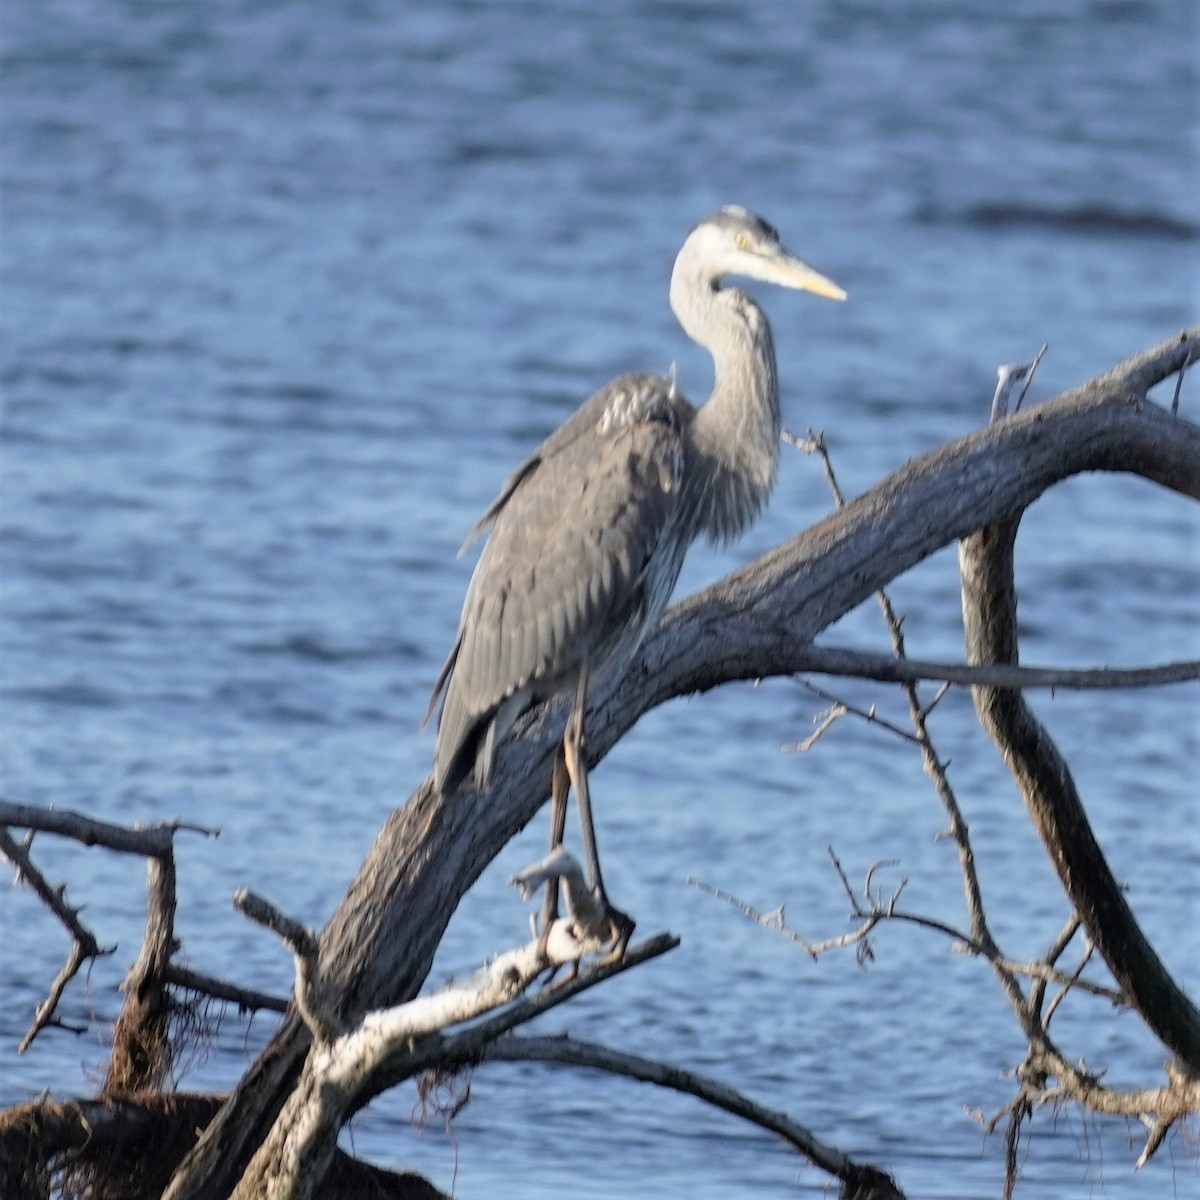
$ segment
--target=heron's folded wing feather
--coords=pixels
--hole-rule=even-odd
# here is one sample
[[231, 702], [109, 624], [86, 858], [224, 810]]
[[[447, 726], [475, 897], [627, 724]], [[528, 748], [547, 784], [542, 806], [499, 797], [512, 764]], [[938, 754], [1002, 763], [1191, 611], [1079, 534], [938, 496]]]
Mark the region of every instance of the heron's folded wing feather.
[[553, 681], [575, 669], [586, 658], [595, 666], [626, 639], [637, 641], [646, 610], [648, 574], [678, 518], [682, 449], [678, 427], [666, 420], [647, 420], [614, 427], [601, 435], [573, 438], [523, 478], [499, 514], [474, 575], [463, 611], [462, 640], [449, 685], [468, 712], [485, 713], [523, 686]]
[[460, 555], [492, 524], [524, 481], [544, 462], [564, 452], [576, 441], [594, 436], [606, 413], [625, 396], [659, 396], [663, 401], [674, 400], [673, 382], [663, 377], [645, 373], [630, 373], [619, 377], [590, 397], [561, 425], [550, 434], [543, 442], [504, 482], [497, 497], [470, 530], [459, 549]]

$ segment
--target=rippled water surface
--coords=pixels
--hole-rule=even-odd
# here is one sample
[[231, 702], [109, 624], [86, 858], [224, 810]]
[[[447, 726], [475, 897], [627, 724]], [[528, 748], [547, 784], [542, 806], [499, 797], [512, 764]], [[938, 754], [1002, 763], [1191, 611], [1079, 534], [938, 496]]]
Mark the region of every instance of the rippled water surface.
[[[848, 493], [985, 419], [996, 366], [1051, 344], [1034, 393], [1067, 388], [1194, 318], [1197, 292], [1196, 12], [1184, 1], [996, 4], [516, 2], [109, 4], [8, 0], [3, 20], [3, 471], [0, 720], [5, 795], [128, 822], [176, 817], [221, 828], [220, 840], [181, 839], [180, 927], [188, 962], [282, 992], [291, 972], [279, 945], [232, 914], [229, 893], [247, 883], [315, 926], [333, 910], [381, 821], [425, 773], [432, 740], [415, 732], [471, 568], [453, 552], [513, 463], [593, 389], [622, 369], [678, 367], [685, 391], [704, 396], [708, 362], [677, 329], [664, 297], [673, 254], [692, 222], [729, 200], [763, 211], [795, 249], [848, 288], [846, 306], [762, 290], [778, 343], [787, 424], [824, 429]], [[681, 933], [681, 950], [559, 1010], [544, 1025], [708, 1071], [893, 1172], [913, 1196], [997, 1197], [1004, 1153], [965, 1113], [1003, 1107], [1022, 1044], [987, 969], [920, 931], [883, 929], [869, 972], [846, 953], [816, 963], [683, 882], [695, 874], [818, 937], [844, 930], [845, 904], [824, 850], [831, 843], [855, 880], [877, 859], [898, 859], [909, 906], [961, 923], [961, 892], [939, 809], [909, 745], [844, 720], [807, 756], [777, 752], [807, 735], [823, 703], [792, 683], [727, 689], [650, 714], [594, 776], [611, 890], [646, 929]], [[448, 1135], [437, 1119], [416, 1131], [411, 1093], [389, 1095], [353, 1126], [353, 1148], [370, 1159], [411, 1165], [462, 1196], [821, 1194], [823, 1180], [769, 1138], [687, 1100], [609, 1078], [503, 1066], [482, 1071]], [[1032, 508], [1018, 550], [1026, 660], [1129, 665], [1200, 655], [1196, 510], [1135, 480], [1086, 478], [1059, 489]], [[1195, 689], [1038, 697], [1145, 927], [1192, 994], [1200, 990]], [[971, 824], [997, 935], [1013, 956], [1038, 954], [1066, 917], [1050, 868], [964, 697], [950, 696], [933, 726]], [[104, 1036], [48, 1033], [20, 1060], [11, 1053], [65, 951], [61, 935], [26, 891], [0, 892], [0, 1101], [90, 1087]], [[1139, 1132], [1065, 1113], [1037, 1119], [1020, 1195], [1196, 1196], [1195, 1141], [1176, 1136], [1144, 1172], [1131, 1173]], [[118, 952], [69, 991], [63, 1016], [104, 1029], [141, 926], [142, 871], [112, 857], [38, 840], [39, 857]], [[504, 880], [543, 849], [540, 819], [487, 872], [452, 923], [434, 979], [460, 973], [523, 935], [526, 915]], [[769, 514], [735, 550], [695, 549], [680, 587], [695, 588], [824, 514], [831, 503], [816, 463], [789, 451]], [[1080, 996], [1056, 1020], [1062, 1045], [1119, 1084], [1153, 1081], [1164, 1054], [1131, 1022]], [[955, 560], [949, 551], [896, 585], [913, 654], [958, 655]], [[262, 1017], [247, 1031], [230, 1018], [187, 1072], [185, 1086], [227, 1087], [269, 1030]], [[882, 647], [886, 636], [869, 605], [831, 632], [831, 640]], [[839, 684], [839, 693], [903, 716], [889, 693]]]

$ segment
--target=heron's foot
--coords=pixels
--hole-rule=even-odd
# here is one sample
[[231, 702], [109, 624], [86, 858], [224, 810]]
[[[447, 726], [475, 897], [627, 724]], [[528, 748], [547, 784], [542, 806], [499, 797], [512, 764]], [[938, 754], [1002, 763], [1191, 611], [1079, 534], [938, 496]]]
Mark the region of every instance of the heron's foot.
[[[601, 955], [601, 963], [619, 962], [624, 956], [635, 927], [634, 920], [609, 902], [601, 889], [589, 887], [577, 861], [560, 846], [544, 859], [526, 868], [510, 881], [528, 899], [538, 888], [546, 884], [546, 899], [539, 919], [535, 924], [538, 954], [551, 970], [545, 985], [550, 983], [562, 966], [569, 965], [568, 981], [577, 975], [579, 960], [587, 955]], [[565, 902], [566, 918], [560, 920], [558, 906], [560, 885]]]
[[[543, 989], [566, 986], [578, 976], [582, 959], [586, 956], [597, 955], [596, 966], [603, 966], [620, 962], [624, 957], [635, 926], [634, 919], [605, 901], [602, 910], [598, 901], [596, 911], [587, 913], [590, 919], [585, 924], [577, 913], [543, 927], [538, 938], [538, 954], [548, 969], [540, 984]], [[559, 976], [565, 966], [565, 973]]]
[[605, 964], [619, 962], [623, 959], [636, 926], [634, 919], [624, 912], [616, 908], [606, 901], [606, 918], [609, 926], [611, 947], [601, 961]]
[[[567, 915], [555, 931], [555, 938], [565, 937], [578, 955], [571, 960], [571, 978], [577, 973], [579, 961], [585, 955], [600, 955], [600, 963], [619, 962], [624, 956], [636, 925], [630, 916], [610, 903], [607, 898], [589, 890], [572, 896], [568, 888]], [[563, 962], [564, 942], [555, 946], [556, 953], [548, 953], [552, 926], [544, 925], [539, 940], [539, 954], [559, 963]]]

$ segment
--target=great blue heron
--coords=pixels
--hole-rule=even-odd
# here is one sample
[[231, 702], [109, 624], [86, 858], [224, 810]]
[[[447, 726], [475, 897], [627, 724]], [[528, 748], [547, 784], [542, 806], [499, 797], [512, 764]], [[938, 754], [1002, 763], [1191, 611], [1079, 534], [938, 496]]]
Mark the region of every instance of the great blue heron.
[[[696, 409], [678, 391], [673, 378], [641, 373], [623, 375], [590, 398], [511, 475], [470, 536], [492, 526], [469, 585], [456, 638], [435, 686], [426, 720], [445, 689], [435, 753], [434, 785], [447, 792], [473, 771], [478, 787], [488, 786], [497, 747], [521, 713], [539, 701], [566, 694], [573, 703], [553, 775], [552, 849], [563, 841], [568, 783], [574, 787], [579, 806], [588, 876], [622, 952], [633, 923], [607, 901], [596, 848], [582, 744], [589, 677], [608, 666], [627, 669], [642, 638], [657, 622], [676, 583], [687, 548], [701, 533], [721, 544], [738, 537], [757, 517], [773, 488], [779, 455], [780, 418], [774, 348], [766, 316], [744, 291], [719, 286], [727, 276], [743, 276], [844, 300], [844, 291], [784, 249], [774, 228], [744, 208], [729, 205], [694, 227], [676, 258], [670, 285], [670, 305], [688, 335], [712, 354], [716, 383], [707, 403]], [[543, 914], [543, 937], [557, 909], [557, 884]]]

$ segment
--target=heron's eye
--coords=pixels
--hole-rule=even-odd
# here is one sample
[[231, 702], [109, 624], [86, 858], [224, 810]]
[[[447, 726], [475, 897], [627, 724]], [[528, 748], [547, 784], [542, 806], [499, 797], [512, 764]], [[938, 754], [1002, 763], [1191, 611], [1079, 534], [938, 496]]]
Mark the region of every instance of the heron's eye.
[[747, 250], [750, 245], [750, 239], [748, 234], [742, 232], [737, 235], [736, 240], [737, 247], [742, 250]]

